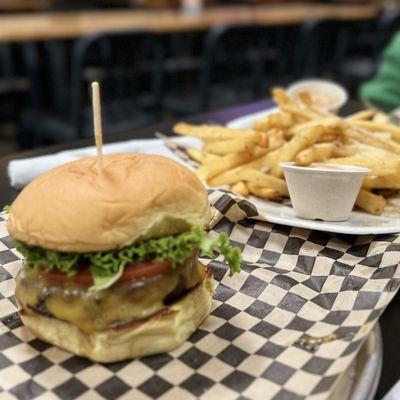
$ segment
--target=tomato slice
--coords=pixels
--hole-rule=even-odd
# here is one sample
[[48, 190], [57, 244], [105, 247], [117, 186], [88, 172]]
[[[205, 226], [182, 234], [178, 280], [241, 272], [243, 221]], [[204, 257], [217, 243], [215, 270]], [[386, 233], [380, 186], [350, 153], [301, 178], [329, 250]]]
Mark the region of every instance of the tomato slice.
[[[172, 265], [170, 261], [163, 261], [161, 262], [142, 262], [125, 266], [123, 274], [118, 281], [119, 283], [140, 278], [147, 278], [159, 275], [163, 273], [170, 268]], [[89, 268], [80, 269], [77, 274], [73, 276], [69, 276], [62, 272], [56, 269], [54, 269], [48, 272], [43, 272], [46, 278], [52, 281], [63, 283], [66, 282], [73, 282], [85, 285], [93, 285], [93, 279]]]

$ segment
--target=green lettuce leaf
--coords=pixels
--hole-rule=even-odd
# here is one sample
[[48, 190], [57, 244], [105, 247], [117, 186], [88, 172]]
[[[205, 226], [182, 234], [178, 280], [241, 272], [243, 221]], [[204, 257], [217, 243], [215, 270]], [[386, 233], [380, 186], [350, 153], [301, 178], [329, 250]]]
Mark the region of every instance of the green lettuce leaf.
[[2, 210], [2, 212], [7, 213], [9, 213], [11, 206], [9, 205], [5, 205]]
[[168, 260], [172, 262], [173, 267], [187, 260], [198, 249], [201, 257], [215, 258], [219, 255], [216, 249], [223, 255], [230, 268], [230, 276], [240, 271], [241, 253], [240, 249], [232, 247], [226, 234], [222, 232], [213, 238], [199, 227], [193, 227], [191, 230], [175, 236], [169, 236], [158, 239], [153, 239], [131, 245], [116, 251], [111, 251], [91, 253], [75, 253], [54, 251], [27, 245], [19, 241], [15, 241], [16, 248], [24, 257], [27, 266], [33, 268], [41, 267], [48, 271], [57, 268], [71, 277], [78, 272], [78, 264], [88, 264], [94, 281], [93, 289], [100, 290], [109, 287], [122, 275], [124, 267], [129, 264], [149, 260], [161, 261]]

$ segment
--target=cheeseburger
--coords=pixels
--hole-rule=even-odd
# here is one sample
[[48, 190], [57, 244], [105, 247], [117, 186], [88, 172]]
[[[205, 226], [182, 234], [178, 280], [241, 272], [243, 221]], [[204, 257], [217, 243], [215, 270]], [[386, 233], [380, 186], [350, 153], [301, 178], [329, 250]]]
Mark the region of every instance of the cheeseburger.
[[216, 257], [218, 248], [229, 264], [231, 274], [240, 270], [240, 250], [231, 247], [225, 233], [211, 239], [204, 230], [210, 219], [210, 207], [206, 190], [196, 176], [182, 165], [162, 156], [138, 154], [105, 155], [102, 173], [97, 170], [96, 158], [87, 158], [64, 164], [41, 175], [24, 189], [9, 210], [8, 229], [25, 261], [18, 275], [16, 285], [16, 298], [20, 307], [22, 321], [39, 338], [76, 354], [101, 362], [110, 362], [169, 351], [178, 346], [190, 336], [209, 313], [213, 288], [211, 271], [198, 262], [198, 256]]

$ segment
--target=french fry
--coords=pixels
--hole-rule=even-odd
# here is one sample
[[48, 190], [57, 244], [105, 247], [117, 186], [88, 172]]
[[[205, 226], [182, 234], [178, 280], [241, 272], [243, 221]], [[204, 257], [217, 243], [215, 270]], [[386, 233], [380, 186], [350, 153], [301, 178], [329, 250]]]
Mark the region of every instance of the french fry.
[[[353, 121], [353, 125], [359, 126], [365, 129], [373, 132], [376, 131], [388, 132], [392, 133], [400, 134], [400, 127], [395, 125], [390, 124], [386, 122], [384, 123], [375, 121]], [[381, 115], [383, 114], [379, 114], [377, 115]]]
[[367, 131], [363, 131], [348, 129], [346, 133], [351, 138], [362, 143], [368, 144], [400, 155], [400, 144], [392, 140], [383, 140], [376, 136], [372, 133]]
[[249, 190], [246, 184], [242, 181], [239, 182], [231, 186], [231, 191], [244, 197], [247, 197], [249, 194]]
[[288, 104], [292, 102], [292, 100], [290, 96], [286, 94], [284, 90], [280, 88], [275, 88], [273, 89], [272, 90], [272, 96], [277, 104], [278, 104], [281, 109], [282, 104], [283, 105]]
[[207, 163], [202, 165], [199, 169], [196, 170], [196, 173], [200, 179], [207, 180], [228, 170], [241, 164], [245, 163], [249, 161], [253, 158], [252, 154], [248, 152], [238, 153], [231, 154], [221, 157], [217, 159], [211, 160]]
[[[393, 140], [400, 142], [400, 127], [386, 123], [379, 123], [372, 121], [352, 121], [352, 125], [362, 128], [370, 132], [387, 132], [391, 134]], [[369, 133], [372, 134], [373, 136], [373, 133]]]
[[207, 153], [207, 152], [194, 148], [189, 148], [187, 151], [189, 157], [196, 161], [197, 161], [202, 164], [208, 162], [212, 160], [216, 160], [220, 158], [219, 156]]
[[363, 187], [366, 189], [400, 189], [400, 177], [397, 175], [389, 175], [379, 176], [373, 175], [369, 175], [367, 176], [366, 176], [363, 183]]
[[282, 130], [278, 130], [277, 129], [270, 131], [268, 137], [268, 148], [272, 150], [281, 147], [285, 142], [285, 138]]
[[220, 155], [249, 151], [253, 149], [256, 144], [251, 140], [243, 138], [234, 139], [212, 142], [204, 145], [204, 150], [210, 153]]
[[286, 162], [293, 161], [299, 152], [304, 149], [309, 147], [315, 143], [323, 132], [323, 128], [317, 125], [301, 132], [293, 137], [289, 142], [285, 143], [282, 147], [267, 155], [270, 159], [271, 164], [274, 163], [274, 165], [265, 165], [271, 167], [270, 174], [278, 177], [282, 176], [282, 169], [278, 164], [282, 162]]
[[250, 191], [250, 193], [254, 195], [265, 199], [276, 200], [280, 200], [282, 196], [279, 192], [271, 188], [262, 187], [255, 185], [257, 184], [248, 183], [248, 187]]
[[313, 105], [313, 100], [310, 93], [306, 91], [302, 91], [298, 93], [298, 97], [301, 102], [309, 107]]
[[367, 168], [371, 170], [373, 174], [380, 176], [390, 175], [394, 175], [400, 173], [400, 158], [391, 157], [381, 158], [364, 157], [355, 155], [357, 156], [352, 157], [332, 158], [325, 162], [329, 163], [347, 165], [353, 165]]
[[386, 124], [390, 123], [390, 118], [388, 114], [381, 112], [377, 112], [372, 119], [373, 122], [381, 124]]
[[280, 106], [282, 110], [286, 112], [299, 117], [305, 120], [312, 120], [320, 118], [321, 116], [319, 113], [311, 109], [303, 109], [296, 106], [292, 104], [283, 104]]
[[255, 146], [251, 151], [252, 157], [253, 155], [253, 159], [257, 159], [262, 156], [263, 156], [269, 152], [270, 152], [270, 149], [268, 148], [263, 148], [259, 146]]
[[275, 128], [282, 129], [286, 129], [292, 127], [295, 122], [291, 115], [287, 113], [281, 112], [273, 113], [265, 117], [255, 121], [253, 125], [254, 130], [259, 131], [266, 132], [270, 130]]
[[223, 140], [236, 139], [240, 137], [244, 137], [251, 140], [257, 141], [258, 137], [258, 133], [254, 131], [250, 130], [240, 129], [236, 129], [228, 128], [223, 126], [203, 125], [198, 126], [185, 123], [178, 123], [173, 127], [173, 131], [177, 134], [196, 137], [204, 139], [214, 139]]
[[339, 117], [333, 116], [335, 117], [328, 117], [310, 121], [293, 126], [290, 130], [293, 135], [295, 135], [303, 131], [311, 128], [317, 126], [321, 126], [325, 128], [325, 132], [330, 132], [337, 133], [339, 129], [343, 129], [345, 125], [343, 121]]
[[279, 195], [287, 196], [289, 195], [286, 183], [284, 180], [268, 174], [262, 172], [255, 169], [246, 169], [239, 172], [238, 175], [242, 180], [260, 187], [267, 187], [275, 190], [281, 194]]
[[383, 212], [387, 202], [383, 196], [377, 195], [363, 189], [362, 188], [356, 200], [356, 205], [363, 210], [371, 214], [376, 215], [381, 215]]
[[333, 152], [332, 156], [336, 158], [346, 157], [350, 157], [355, 155], [358, 151], [360, 147], [354, 144], [348, 144], [350, 145], [336, 146]]
[[272, 128], [269, 124], [269, 122], [267, 118], [257, 119], [253, 124], [253, 128], [255, 131], [264, 132], [265, 132]]
[[236, 183], [242, 179], [238, 179], [239, 173], [244, 170], [253, 168], [256, 169], [260, 169], [263, 165], [268, 154], [234, 168], [226, 170], [222, 173], [215, 176], [208, 181], [209, 185], [214, 186], [224, 185], [228, 184], [230, 185]]
[[300, 166], [305, 166], [309, 165], [314, 162], [323, 162], [332, 157], [333, 154], [337, 146], [333, 143], [323, 143], [321, 144], [317, 144], [310, 147], [302, 151], [296, 156], [295, 163]]
[[189, 157], [196, 161], [200, 163], [203, 163], [204, 161], [204, 155], [202, 151], [198, 149], [193, 148], [189, 148], [187, 151]]
[[259, 146], [264, 148], [268, 148], [269, 146], [268, 134], [266, 132], [262, 132], [261, 134], [260, 132], [260, 137]]
[[346, 118], [347, 121], [360, 121], [367, 120], [373, 117], [376, 113], [376, 111], [371, 109], [367, 110], [365, 110], [355, 113], [351, 115]]
[[358, 143], [352, 145], [357, 147], [356, 155], [362, 157], [366, 157], [383, 158], [387, 157], [392, 158], [397, 156], [393, 153], [386, 150], [369, 145], [362, 143]]

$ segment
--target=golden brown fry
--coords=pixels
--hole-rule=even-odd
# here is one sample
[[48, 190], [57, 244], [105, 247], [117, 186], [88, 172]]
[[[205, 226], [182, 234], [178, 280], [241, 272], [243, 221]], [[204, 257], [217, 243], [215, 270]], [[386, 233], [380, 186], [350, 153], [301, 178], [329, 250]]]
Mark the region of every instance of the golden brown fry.
[[274, 88], [272, 91], [272, 96], [275, 101], [280, 107], [285, 104], [291, 103], [293, 101], [289, 95], [281, 88]]
[[322, 127], [317, 125], [301, 132], [297, 134], [288, 142], [278, 149], [267, 155], [267, 159], [264, 165], [267, 167], [271, 168], [270, 174], [278, 177], [282, 176], [282, 170], [278, 163], [293, 161], [299, 152], [304, 149], [309, 147], [315, 143], [324, 131]]
[[271, 129], [271, 126], [270, 126], [267, 118], [257, 119], [253, 124], [253, 128], [255, 131], [264, 132], [269, 131], [267, 130]]
[[376, 113], [376, 111], [371, 109], [367, 110], [364, 110], [353, 114], [345, 118], [348, 121], [360, 121], [367, 120], [374, 116]]
[[[395, 142], [400, 142], [400, 127], [391, 124], [385, 123], [379, 123], [372, 121], [352, 121], [352, 125], [363, 129], [370, 132], [389, 132], [391, 135], [393, 140], [397, 141]], [[369, 134], [373, 135], [373, 133]]]
[[250, 193], [256, 196], [266, 199], [275, 200], [279, 200], [282, 198], [281, 194], [277, 191], [271, 188], [262, 187], [258, 186], [257, 185], [252, 183], [248, 183], [248, 187], [250, 191]]
[[249, 194], [249, 190], [246, 184], [242, 181], [239, 182], [231, 186], [231, 191], [244, 197], [247, 197]]
[[308, 106], [312, 106], [313, 104], [314, 103], [310, 93], [307, 91], [302, 91], [298, 93], [298, 97], [300, 101], [304, 104]]
[[345, 124], [339, 117], [334, 116], [332, 117], [322, 118], [315, 120], [310, 121], [293, 126], [290, 130], [293, 135], [295, 135], [303, 131], [311, 128], [317, 126], [322, 126], [325, 132], [330, 133], [332, 132], [336, 134], [339, 130], [344, 128]]
[[352, 157], [332, 158], [326, 161], [326, 162], [335, 164], [352, 165], [368, 168], [372, 171], [373, 174], [380, 176], [390, 175], [394, 175], [400, 173], [400, 158], [392, 157], [378, 158], [354, 155], [356, 156]]
[[196, 161], [197, 161], [202, 164], [210, 161], [219, 159], [220, 157], [195, 148], [189, 148], [187, 151], [189, 157]]
[[187, 151], [189, 157], [196, 161], [200, 162], [198, 163], [203, 163], [204, 161], [204, 155], [202, 151], [198, 149], [193, 148], [189, 148]]
[[339, 131], [337, 132], [331, 131], [333, 132], [330, 132], [327, 131], [323, 133], [318, 140], [318, 143], [326, 143], [330, 142], [337, 141], [345, 142], [343, 132]]
[[390, 124], [390, 117], [388, 114], [381, 112], [377, 112], [372, 119], [373, 122], [381, 124]]
[[246, 169], [239, 172], [238, 175], [242, 180], [256, 185], [260, 187], [267, 187], [275, 190], [285, 197], [289, 195], [287, 187], [285, 180], [276, 177], [262, 172], [255, 169]]
[[236, 153], [227, 155], [214, 160], [210, 160], [207, 164], [203, 164], [200, 168], [195, 171], [198, 177], [202, 179], [207, 180], [228, 170], [241, 164], [245, 163], [249, 161], [253, 158], [252, 154], [248, 152], [242, 153]]
[[321, 144], [317, 144], [310, 147], [302, 151], [296, 156], [295, 163], [300, 166], [305, 166], [309, 165], [314, 162], [323, 162], [332, 157], [334, 152], [337, 147], [334, 143], [323, 143]]
[[371, 214], [376, 215], [381, 215], [383, 212], [387, 202], [382, 196], [374, 194], [366, 190], [362, 189], [361, 190], [356, 200], [356, 205], [363, 210]]
[[259, 146], [264, 148], [268, 148], [269, 146], [268, 134], [266, 132], [262, 132], [261, 134], [260, 132], [260, 137]]
[[240, 129], [236, 129], [228, 128], [223, 126], [203, 125], [198, 125], [198, 126], [185, 123], [179, 123], [174, 126], [173, 130], [176, 134], [190, 136], [198, 137], [204, 139], [214, 139], [223, 140], [236, 139], [240, 137], [245, 137], [245, 138], [257, 141], [258, 137], [258, 133], [254, 131], [250, 130]]
[[348, 144], [350, 145], [336, 146], [333, 152], [332, 156], [336, 158], [346, 157], [350, 157], [355, 155], [359, 149], [359, 146], [354, 144]]
[[400, 176], [398, 175], [386, 175], [382, 176], [370, 175], [364, 179], [363, 186], [366, 189], [400, 189]]
[[365, 130], [358, 130], [348, 129], [345, 133], [351, 138], [362, 143], [377, 147], [393, 153], [400, 154], [400, 144], [392, 140], [384, 140], [378, 137], [372, 133]]
[[280, 112], [270, 114], [265, 117], [255, 121], [253, 125], [254, 130], [259, 131], [266, 132], [274, 128], [282, 129], [286, 129], [292, 126], [295, 122], [291, 115], [287, 113]]
[[222, 155], [247, 151], [253, 150], [255, 143], [251, 140], [243, 138], [236, 138], [238, 139], [233, 139], [213, 142], [205, 144], [203, 149], [213, 154]]
[[256, 163], [258, 159], [264, 157], [268, 151], [268, 149], [263, 149], [259, 147], [255, 147], [252, 151], [248, 152], [233, 153], [223, 156], [215, 156], [216, 158], [207, 160], [196, 172], [199, 177], [205, 180], [208, 180], [214, 177], [232, 169], [233, 168], [242, 164], [252, 163]]
[[262, 156], [263, 156], [269, 152], [270, 152], [270, 149], [266, 148], [263, 148], [259, 146], [255, 146], [251, 151], [251, 153], [253, 157], [253, 159], [257, 159]]
[[282, 146], [285, 142], [285, 137], [283, 131], [275, 129], [275, 130], [270, 131], [268, 137], [268, 146], [270, 150], [273, 150], [278, 148]]
[[319, 113], [309, 108], [300, 108], [293, 104], [284, 104], [280, 106], [281, 110], [291, 114], [302, 118], [306, 120], [312, 120], [320, 118], [321, 116]]
[[208, 181], [209, 185], [214, 186], [224, 185], [229, 184], [234, 184], [242, 179], [238, 179], [239, 173], [244, 170], [253, 168], [258, 169], [262, 167], [268, 154], [257, 158], [256, 159], [239, 166], [232, 169], [227, 170], [224, 172], [212, 178]]

